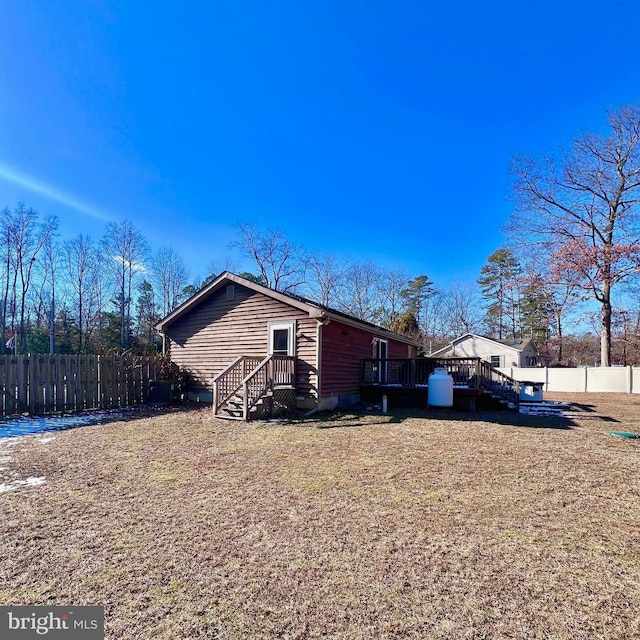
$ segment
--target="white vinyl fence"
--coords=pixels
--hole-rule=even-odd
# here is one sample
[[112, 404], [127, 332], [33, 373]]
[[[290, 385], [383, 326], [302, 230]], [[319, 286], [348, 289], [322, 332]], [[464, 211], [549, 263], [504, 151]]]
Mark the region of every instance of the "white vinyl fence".
[[640, 367], [619, 367], [544, 368], [499, 368], [501, 372], [519, 381], [544, 383], [543, 391], [556, 392], [601, 392], [640, 393]]

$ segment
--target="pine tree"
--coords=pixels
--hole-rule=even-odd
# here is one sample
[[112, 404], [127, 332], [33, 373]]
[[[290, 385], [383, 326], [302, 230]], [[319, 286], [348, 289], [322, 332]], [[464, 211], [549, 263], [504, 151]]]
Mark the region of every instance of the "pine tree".
[[509, 337], [518, 337], [521, 331], [518, 284], [518, 279], [522, 272], [521, 266], [510, 249], [500, 248], [490, 255], [487, 259], [487, 263], [481, 269], [481, 276], [477, 281], [481, 288], [482, 294], [488, 304], [485, 321], [491, 335], [499, 340]]

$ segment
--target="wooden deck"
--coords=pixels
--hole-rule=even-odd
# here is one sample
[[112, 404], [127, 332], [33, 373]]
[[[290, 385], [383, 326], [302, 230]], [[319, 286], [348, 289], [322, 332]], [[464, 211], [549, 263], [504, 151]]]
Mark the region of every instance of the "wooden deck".
[[459, 397], [477, 397], [485, 393], [494, 395], [517, 406], [519, 398], [519, 383], [515, 380], [491, 367], [491, 365], [479, 358], [408, 358], [406, 359], [388, 359], [384, 360], [370, 359], [362, 360], [362, 379], [361, 384], [363, 397], [369, 397], [374, 391], [408, 397], [421, 391], [426, 395], [428, 388], [428, 378], [436, 368], [445, 368], [452, 377], [454, 386], [454, 398]]

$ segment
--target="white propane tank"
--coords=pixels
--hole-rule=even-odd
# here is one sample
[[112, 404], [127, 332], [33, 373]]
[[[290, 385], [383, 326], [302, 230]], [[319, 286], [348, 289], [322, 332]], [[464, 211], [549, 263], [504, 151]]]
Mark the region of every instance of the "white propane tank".
[[453, 406], [453, 379], [448, 373], [446, 368], [435, 368], [434, 372], [428, 377], [428, 405], [436, 407], [449, 407]]

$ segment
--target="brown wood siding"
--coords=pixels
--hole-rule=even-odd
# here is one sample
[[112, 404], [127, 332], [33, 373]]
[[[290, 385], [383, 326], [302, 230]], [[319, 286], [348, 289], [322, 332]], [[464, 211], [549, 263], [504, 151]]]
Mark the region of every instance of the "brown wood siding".
[[226, 301], [226, 287], [223, 287], [179, 319], [166, 330], [169, 354], [173, 362], [190, 371], [196, 381], [198, 388], [211, 390], [213, 377], [218, 374], [240, 355], [266, 356], [268, 351], [268, 322], [296, 320], [296, 355], [298, 359], [296, 366], [296, 386], [300, 395], [316, 396], [317, 383], [316, 364], [317, 321], [310, 318], [305, 312], [236, 284], [234, 301]]
[[362, 370], [361, 360], [374, 357], [372, 341], [376, 336], [388, 341], [388, 358], [407, 358], [408, 349], [407, 344], [384, 336], [371, 331], [361, 329], [332, 320], [329, 324], [322, 327], [322, 351], [321, 394], [323, 398], [343, 395], [360, 393]]

